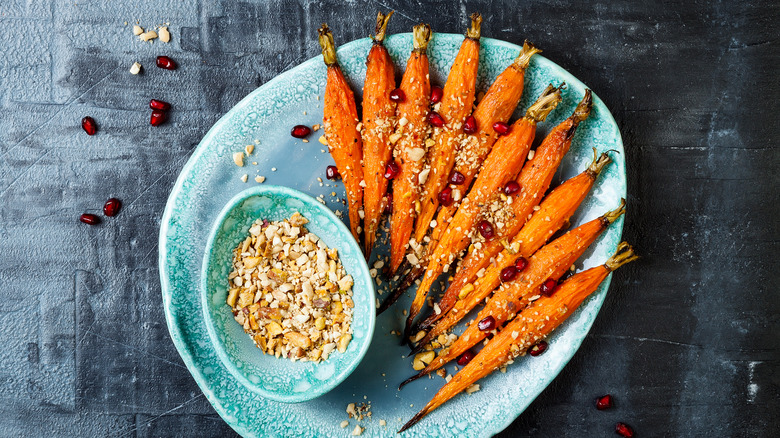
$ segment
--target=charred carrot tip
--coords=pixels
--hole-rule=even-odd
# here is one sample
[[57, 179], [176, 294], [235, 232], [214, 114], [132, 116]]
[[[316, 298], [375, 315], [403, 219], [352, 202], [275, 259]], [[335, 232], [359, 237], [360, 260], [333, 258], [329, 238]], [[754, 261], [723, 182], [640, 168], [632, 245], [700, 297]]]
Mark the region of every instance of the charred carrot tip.
[[551, 83], [542, 93], [535, 103], [530, 106], [526, 113], [525, 117], [537, 123], [545, 120], [548, 115], [555, 109], [562, 99], [561, 94], [562, 86], [554, 87]]
[[627, 242], [623, 241], [618, 246], [614, 255], [607, 260], [604, 265], [606, 266], [608, 270], [613, 271], [623, 265], [641, 258], [635, 254], [634, 250]]
[[471, 14], [470, 18], [471, 20], [471, 25], [466, 34], [466, 37], [472, 39], [476, 40], [480, 38], [481, 32], [481, 26], [482, 18], [481, 14], [476, 12]]
[[426, 375], [425, 373], [421, 371], [417, 374], [407, 379], [400, 384], [398, 388], [399, 390], [406, 385]]
[[422, 24], [415, 25], [413, 29], [413, 40], [414, 50], [420, 52], [426, 51], [431, 37], [431, 29], [428, 24], [420, 23]]
[[427, 409], [424, 409], [419, 412], [402, 427], [397, 433], [401, 433], [413, 426], [428, 413]]
[[319, 43], [322, 49], [322, 52], [325, 64], [329, 66], [337, 63], [334, 39], [331, 31], [326, 23], [323, 23], [321, 27], [318, 30], [319, 38], [318, 36]]
[[543, 50], [538, 49], [534, 44], [526, 40], [524, 43], [520, 53], [513, 63], [513, 65], [520, 69], [525, 69], [527, 68], [531, 58], [535, 54], [539, 53]]
[[626, 209], [626, 202], [624, 198], [621, 198], [620, 205], [615, 209], [609, 212], [602, 216], [603, 220], [604, 220], [610, 224], [612, 223], [625, 213]]
[[378, 12], [376, 23], [375, 32], [376, 35], [373, 37], [374, 43], [381, 44], [384, 40], [386, 33], [387, 26], [392, 15], [393, 15], [394, 11], [390, 11], [389, 13], [385, 14]]

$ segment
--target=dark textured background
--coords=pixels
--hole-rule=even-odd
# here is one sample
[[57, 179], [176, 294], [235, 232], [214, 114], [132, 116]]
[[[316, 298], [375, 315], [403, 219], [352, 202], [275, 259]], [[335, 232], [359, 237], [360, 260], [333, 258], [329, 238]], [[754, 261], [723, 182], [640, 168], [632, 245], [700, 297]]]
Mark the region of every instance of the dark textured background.
[[[157, 233], [166, 198], [180, 169], [210, 125], [257, 86], [319, 52], [314, 31], [323, 20], [331, 23], [341, 43], [369, 35], [376, 9], [396, 9], [390, 31], [406, 31], [419, 20], [429, 21], [435, 31], [460, 32], [471, 10], [484, 13], [483, 35], [520, 43], [525, 37], [537, 43], [549, 57], [594, 89], [612, 111], [623, 133], [628, 163], [629, 211], [624, 235], [645, 258], [617, 273], [602, 311], [582, 348], [551, 386], [502, 434], [507, 437], [611, 436], [614, 421], [627, 421], [642, 436], [776, 436], [780, 431], [780, 298], [778, 292], [780, 129], [780, 8], [777, 2], [693, 2], [659, 1], [603, 2], [469, 1], [403, 2], [278, 1], [252, 3], [187, 0], [120, 2], [0, 0], [0, 329], [4, 341], [0, 353], [0, 436], [231, 436], [232, 430], [215, 414], [184, 367], [168, 335], [163, 315], [157, 265]], [[87, 227], [76, 220], [83, 211], [96, 211], [110, 195], [125, 201], [121, 215], [99, 227]], [[173, 43], [141, 44], [126, 25], [138, 19], [144, 27], [169, 21]], [[176, 109], [166, 127], [150, 128], [146, 104], [151, 95], [175, 103]], [[173, 75], [153, 67], [154, 55], [172, 54], [182, 67]], [[592, 398], [609, 391], [618, 404], [611, 411], [596, 412]], [[99, 135], [87, 138], [78, 123], [85, 114], [98, 119]], [[131, 76], [127, 69], [136, 59], [147, 66], [145, 75]]]

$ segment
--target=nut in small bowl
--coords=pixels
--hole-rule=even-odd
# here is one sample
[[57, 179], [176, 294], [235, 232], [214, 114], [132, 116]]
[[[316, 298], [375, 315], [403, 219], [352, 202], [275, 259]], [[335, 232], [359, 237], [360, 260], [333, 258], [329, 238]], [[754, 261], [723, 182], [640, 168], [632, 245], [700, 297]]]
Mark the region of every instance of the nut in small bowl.
[[234, 197], [221, 212], [209, 236], [201, 274], [201, 302], [209, 336], [221, 361], [234, 377], [251, 390], [266, 398], [282, 402], [295, 403], [313, 399], [331, 390], [349, 376], [367, 352], [375, 326], [375, 291], [368, 267], [361, 251], [347, 227], [326, 207], [309, 196], [289, 188], [274, 186], [258, 186], [246, 190]]

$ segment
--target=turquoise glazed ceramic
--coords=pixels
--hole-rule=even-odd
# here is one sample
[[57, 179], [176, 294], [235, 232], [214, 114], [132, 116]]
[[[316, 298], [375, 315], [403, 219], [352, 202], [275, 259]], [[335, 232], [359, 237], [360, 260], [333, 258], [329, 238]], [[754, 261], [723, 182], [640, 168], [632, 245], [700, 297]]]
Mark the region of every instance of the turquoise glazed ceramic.
[[[252, 92], [211, 128], [182, 171], [172, 191], [162, 221], [160, 240], [160, 269], [165, 312], [172, 339], [188, 369], [217, 412], [240, 434], [247, 437], [303, 437], [308, 436], [345, 437], [358, 425], [365, 428], [362, 437], [391, 436], [435, 394], [445, 381], [439, 377], [419, 379], [398, 391], [398, 384], [413, 374], [408, 349], [399, 345], [399, 337], [391, 333], [403, 329], [403, 309], [408, 309], [413, 291], [408, 291], [396, 305], [378, 317], [370, 349], [356, 370], [341, 385], [312, 401], [288, 405], [259, 396], [234, 377], [223, 364], [209, 338], [199, 298], [201, 259], [211, 227], [225, 203], [251, 183], [255, 173], [268, 177], [267, 183], [292, 187], [316, 197], [322, 195], [330, 209], [346, 212], [346, 207], [330, 193], [344, 197], [343, 185], [323, 179], [326, 166], [334, 163], [317, 139], [321, 131], [313, 132], [307, 144], [290, 136], [292, 125], [321, 123], [326, 70], [319, 56], [284, 73]], [[576, 352], [588, 332], [607, 293], [609, 278], [549, 339], [550, 347], [543, 356], [520, 358], [503, 373], [495, 373], [480, 381], [481, 390], [470, 395], [459, 394], [400, 436], [407, 437], [491, 436], [503, 430], [545, 389]], [[580, 125], [556, 178], [559, 182], [584, 170], [592, 159], [592, 146], [600, 152], [612, 150], [613, 163], [606, 167], [586, 201], [572, 219], [573, 227], [616, 207], [626, 192], [625, 167], [621, 137], [611, 113], [596, 95], [591, 117]], [[537, 145], [552, 126], [568, 117], [584, 93], [585, 86], [568, 72], [542, 56], [535, 55], [525, 76], [525, 91], [514, 117], [520, 116], [550, 82], [567, 84], [562, 103], [538, 129]], [[483, 92], [521, 50], [514, 44], [482, 38], [478, 84]], [[442, 85], [464, 36], [436, 33], [429, 47], [432, 83]], [[359, 97], [365, 72], [365, 60], [372, 41], [364, 39], [342, 45], [337, 52], [342, 68]], [[578, 270], [601, 264], [613, 253], [621, 237], [623, 219], [617, 220], [576, 264]], [[386, 44], [401, 74], [412, 47], [411, 34], [400, 34], [387, 37]], [[372, 418], [359, 421], [350, 418], [348, 427], [341, 429], [348, 403], [371, 402]], [[250, 143], [257, 144], [245, 167], [235, 167], [230, 156]], [[240, 177], [248, 172], [250, 183], [241, 183]], [[454, 363], [449, 365], [446, 372], [455, 373]], [[377, 249], [387, 251], [386, 242]], [[545, 41], [536, 41], [543, 49]]]
[[[290, 188], [269, 185], [252, 187], [243, 191], [230, 200], [219, 215], [207, 242], [201, 275], [201, 303], [205, 323], [217, 354], [226, 368], [246, 387], [269, 399], [281, 402], [300, 402], [313, 399], [331, 390], [349, 376], [367, 352], [373, 334], [375, 322], [375, 299], [373, 282], [368, 267], [360, 249], [347, 228], [333, 212], [313, 198]], [[232, 266], [233, 250], [249, 235], [248, 230], [257, 219], [276, 221], [287, 219], [297, 212], [310, 221], [305, 227], [323, 240], [328, 247], [338, 249], [341, 262], [354, 281], [353, 296], [355, 307], [352, 324], [352, 340], [344, 353], [334, 351], [327, 360], [319, 363], [292, 361], [263, 354], [235, 320], [230, 308], [226, 303], [228, 287], [228, 275]]]

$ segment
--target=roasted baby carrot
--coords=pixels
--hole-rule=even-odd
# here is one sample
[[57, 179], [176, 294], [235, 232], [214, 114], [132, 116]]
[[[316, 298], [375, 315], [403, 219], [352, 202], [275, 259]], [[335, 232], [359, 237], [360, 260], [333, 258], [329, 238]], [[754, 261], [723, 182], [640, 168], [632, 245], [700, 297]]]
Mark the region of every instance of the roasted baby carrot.
[[505, 123], [509, 120], [523, 94], [525, 71], [533, 55], [542, 51], [526, 40], [520, 53], [513, 63], [502, 72], [490, 86], [472, 114], [476, 132], [472, 133], [466, 132], [457, 152], [454, 168], [451, 175], [456, 183], [450, 182], [449, 187], [453, 194], [453, 204], [443, 205], [436, 216], [436, 226], [431, 233], [432, 244], [428, 244], [428, 248], [434, 248], [444, 230], [457, 209], [461, 197], [465, 194], [500, 135], [493, 127], [495, 122]]
[[396, 104], [390, 99], [390, 94], [395, 88], [395, 80], [394, 65], [384, 44], [387, 25], [393, 12], [386, 14], [379, 12], [377, 16], [376, 28], [372, 46], [368, 54], [366, 76], [364, 84], [362, 104], [363, 173], [365, 179], [364, 202], [365, 257], [369, 258], [374, 245], [388, 185], [388, 179], [384, 178], [385, 168], [392, 156], [392, 147], [388, 139], [395, 129]]
[[323, 125], [328, 148], [335, 162], [344, 183], [348, 204], [350, 228], [355, 239], [359, 241], [361, 227], [360, 214], [363, 202], [362, 138], [357, 128], [359, 122], [354, 95], [342, 72], [337, 59], [333, 36], [327, 24], [323, 24], [318, 33], [324, 61], [327, 67], [327, 80], [324, 98], [324, 108]]
[[[488, 261], [501, 251], [507, 239], [515, 235], [530, 217], [534, 207], [538, 205], [547, 189], [562, 159], [569, 149], [575, 132], [580, 123], [587, 118], [592, 107], [592, 98], [591, 91], [586, 89], [584, 97], [575, 109], [572, 115], [552, 129], [535, 152], [534, 156], [525, 164], [516, 181], [520, 188], [518, 194], [506, 200], [512, 199], [511, 204], [505, 201], [496, 193], [497, 199], [482, 211], [482, 220], [475, 222], [491, 231], [495, 235], [489, 238], [472, 232], [472, 243], [467, 257], [483, 257]], [[422, 274], [422, 268], [413, 269], [402, 281], [401, 288], [408, 287]], [[406, 339], [411, 328], [411, 320], [407, 319]], [[390, 296], [402, 293], [396, 289]]]
[[438, 194], [445, 185], [454, 164], [457, 147], [463, 133], [463, 124], [471, 112], [475, 94], [479, 55], [481, 24], [482, 18], [480, 14], [474, 12], [471, 16], [471, 24], [457, 54], [444, 87], [441, 101], [437, 110], [430, 114], [429, 118], [434, 128], [432, 138], [435, 142], [430, 159], [430, 167], [424, 170], [427, 175], [424, 185], [420, 212], [416, 220], [414, 237], [417, 242], [421, 242], [429, 230], [431, 222], [439, 205]]
[[537, 123], [545, 118], [557, 105], [561, 99], [561, 90], [550, 85], [536, 102], [529, 108], [524, 117], [515, 122], [511, 133], [497, 141], [484, 163], [483, 169], [455, 215], [448, 223], [436, 224], [445, 230], [439, 244], [432, 240], [426, 248], [428, 264], [409, 311], [407, 326], [408, 328], [423, 306], [428, 292], [434, 281], [471, 241], [474, 224], [481, 211], [506, 183], [513, 180], [522, 167], [535, 137]]
[[616, 253], [606, 261], [604, 265], [598, 266], [576, 274], [565, 281], [557, 288], [552, 296], [541, 297], [522, 313], [503, 328], [477, 355], [446, 384], [440, 389], [430, 402], [399, 430], [400, 433], [412, 426], [429, 413], [485, 376], [523, 355], [534, 345], [547, 336], [558, 327], [581, 305], [584, 300], [594, 292], [609, 274], [621, 266], [639, 258], [625, 241], [618, 245]]
[[[552, 190], [544, 199], [538, 209], [509, 244], [493, 261], [485, 258], [466, 258], [438, 304], [439, 314], [434, 313], [419, 325], [419, 329], [426, 330], [434, 323], [445, 316], [452, 309], [456, 309], [454, 315], [447, 315], [447, 322], [437, 326], [426, 335], [419, 345], [423, 345], [440, 334], [448, 330], [479, 302], [489, 295], [500, 284], [502, 271], [515, 265], [519, 257], [528, 258], [548, 241], [551, 236], [565, 226], [589, 192], [602, 169], [611, 161], [605, 152], [598, 156], [594, 148], [594, 160], [586, 170]], [[476, 273], [485, 268], [484, 274], [478, 279]]]
[[393, 154], [401, 172], [393, 181], [393, 189], [396, 194], [393, 200], [391, 227], [391, 272], [395, 273], [404, 259], [413, 229], [420, 192], [419, 174], [423, 167], [426, 151], [433, 141], [428, 138], [430, 128], [427, 120], [430, 104], [429, 63], [427, 53], [427, 48], [431, 35], [430, 27], [425, 24], [419, 24], [413, 28], [413, 49], [407, 63], [406, 69], [399, 88], [404, 98], [397, 106], [397, 120], [404, 120], [403, 126], [399, 125], [390, 140], [395, 142]]
[[484, 339], [495, 329], [499, 329], [505, 322], [513, 317], [530, 303], [540, 298], [543, 291], [542, 285], [550, 281], [557, 281], [587, 249], [605, 229], [625, 212], [625, 201], [621, 199], [621, 205], [616, 209], [598, 218], [579, 226], [543, 247], [530, 258], [528, 266], [522, 275], [512, 281], [505, 283], [495, 290], [491, 298], [476, 318], [450, 347], [441, 351], [437, 357], [419, 373], [401, 384], [406, 384], [441, 367]]

